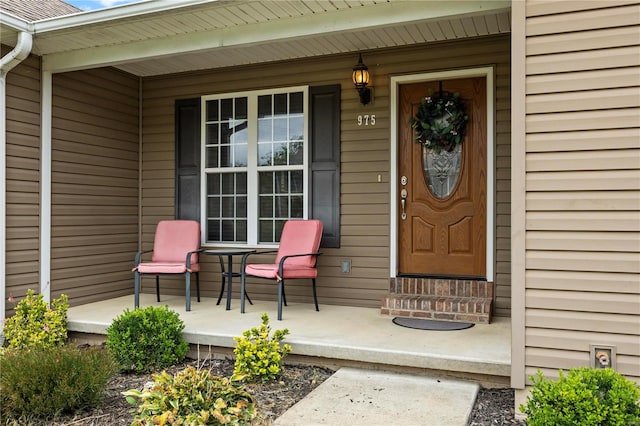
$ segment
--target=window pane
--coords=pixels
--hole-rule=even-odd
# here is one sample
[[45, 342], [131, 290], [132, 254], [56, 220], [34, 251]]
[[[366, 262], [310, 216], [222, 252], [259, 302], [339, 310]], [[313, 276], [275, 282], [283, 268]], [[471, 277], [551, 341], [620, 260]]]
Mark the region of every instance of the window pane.
[[208, 230], [207, 235], [207, 239], [210, 241], [220, 241], [220, 221], [218, 220], [208, 220], [207, 222]]
[[272, 114], [271, 103], [272, 95], [263, 95], [258, 97], [258, 118], [270, 117]]
[[260, 143], [258, 146], [258, 166], [267, 166], [272, 165], [272, 143]]
[[220, 143], [223, 144], [230, 144], [231, 142], [231, 138], [233, 131], [230, 127], [229, 123], [221, 123], [220, 130], [221, 135], [220, 136]]
[[206, 149], [206, 167], [209, 168], [215, 168], [219, 167], [218, 158], [218, 148], [216, 147], [209, 147], [207, 148]]
[[289, 208], [288, 204], [289, 198], [288, 196], [279, 196], [275, 198], [276, 202], [275, 217], [280, 218], [288, 218], [289, 216]]
[[222, 199], [222, 217], [227, 218], [231, 218], [235, 217], [234, 214], [234, 198], [230, 197], [225, 197], [223, 198]]
[[268, 195], [270, 196], [261, 196], [260, 199], [260, 208], [259, 215], [260, 217], [269, 218], [273, 217], [273, 200], [272, 196]]
[[235, 228], [234, 221], [232, 220], [223, 220], [222, 223], [222, 241], [228, 241], [232, 242], [235, 241]]
[[273, 176], [271, 172], [263, 172], [259, 174], [259, 180], [260, 194], [273, 194]]
[[240, 98], [236, 98], [235, 101], [236, 105], [234, 106], [236, 107], [235, 116], [236, 119], [246, 119], [248, 118], [247, 113], [247, 99], [246, 97], [242, 97]]
[[220, 198], [216, 196], [214, 197], [209, 197], [207, 200], [207, 217], [220, 217]]
[[289, 98], [290, 103], [289, 112], [292, 114], [303, 113], [303, 93], [301, 92], [290, 93]]
[[290, 217], [293, 218], [303, 218], [303, 197], [301, 196], [292, 196], [291, 199], [291, 210]]
[[289, 144], [289, 165], [303, 165], [303, 147], [302, 143], [298, 142], [293, 142]]
[[239, 194], [247, 194], [247, 177], [246, 173], [237, 173], [236, 176], [236, 193]]
[[234, 143], [248, 143], [247, 121], [241, 120], [236, 120], [234, 123], [234, 129], [233, 139]]
[[290, 175], [291, 183], [291, 192], [294, 193], [302, 194], [303, 192], [303, 172], [302, 170], [299, 170], [295, 171], [291, 171]]
[[287, 165], [287, 143], [275, 143], [273, 149], [274, 147], [274, 154], [273, 165]]
[[288, 140], [293, 141], [299, 141], [303, 140], [303, 129], [304, 121], [302, 116], [298, 117], [291, 117], [289, 120], [289, 135]]
[[237, 197], [236, 200], [236, 216], [239, 217], [247, 217], [247, 197]]
[[273, 139], [272, 131], [273, 127], [273, 121], [270, 119], [261, 119], [258, 123], [258, 142], [272, 141]]
[[206, 120], [209, 121], [218, 121], [218, 100], [212, 100], [206, 102]]
[[208, 174], [207, 177], [207, 194], [209, 195], [213, 195], [220, 194], [220, 174]]
[[233, 100], [231, 99], [222, 99], [221, 102], [221, 120], [228, 120], [233, 118]]
[[273, 222], [270, 220], [260, 220], [259, 225], [259, 242], [274, 242], [273, 233]]
[[285, 141], [288, 139], [287, 118], [278, 118], [273, 120], [274, 124], [274, 141]]
[[274, 229], [275, 237], [275, 241], [273, 242], [279, 242], [283, 227], [284, 227], [285, 221], [281, 220], [277, 220], [279, 221], [275, 221], [275, 231]]
[[219, 143], [219, 128], [218, 124], [208, 124], [206, 127], [206, 144], [211, 145], [215, 145]]
[[234, 174], [232, 173], [226, 173], [222, 174], [222, 194], [234, 194]]
[[288, 193], [289, 191], [288, 180], [288, 172], [286, 171], [283, 171], [279, 172], [275, 172], [275, 193]]
[[236, 241], [239, 242], [243, 242], [247, 241], [247, 221], [245, 220], [238, 220], [236, 223]]
[[228, 145], [224, 145], [220, 147], [220, 166], [218, 167], [231, 167], [231, 147]]
[[287, 94], [278, 94], [274, 95], [274, 115], [283, 115], [287, 114]]

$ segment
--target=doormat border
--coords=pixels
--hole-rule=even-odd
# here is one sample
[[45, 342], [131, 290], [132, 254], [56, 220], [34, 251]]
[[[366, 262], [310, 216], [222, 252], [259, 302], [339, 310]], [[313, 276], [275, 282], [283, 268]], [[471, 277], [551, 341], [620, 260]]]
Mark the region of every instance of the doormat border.
[[396, 317], [391, 321], [395, 324], [404, 327], [423, 330], [438, 331], [450, 331], [467, 329], [472, 327], [476, 324], [464, 322], [445, 321], [429, 319], [424, 319], [401, 317]]

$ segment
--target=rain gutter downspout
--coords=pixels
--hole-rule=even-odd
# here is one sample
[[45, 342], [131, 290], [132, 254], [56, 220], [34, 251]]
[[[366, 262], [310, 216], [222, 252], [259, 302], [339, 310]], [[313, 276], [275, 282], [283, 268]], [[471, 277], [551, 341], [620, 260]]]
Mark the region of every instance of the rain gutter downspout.
[[6, 156], [7, 131], [6, 118], [6, 77], [9, 71], [27, 58], [31, 52], [33, 40], [31, 34], [22, 30], [18, 36], [17, 43], [13, 50], [6, 55], [0, 58], [0, 122], [2, 126], [2, 131], [0, 131], [0, 210], [2, 213], [0, 215], [0, 269], [3, 271], [0, 274], [0, 321], [3, 321], [5, 317], [6, 283], [6, 272], [7, 268], [6, 257], [6, 213], [7, 209], [6, 194], [6, 167], [7, 163]]

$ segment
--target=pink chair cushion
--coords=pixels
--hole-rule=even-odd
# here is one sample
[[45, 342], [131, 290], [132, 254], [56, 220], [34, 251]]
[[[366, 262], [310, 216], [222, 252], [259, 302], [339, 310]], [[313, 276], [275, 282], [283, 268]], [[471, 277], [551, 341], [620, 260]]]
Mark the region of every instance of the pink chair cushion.
[[[304, 278], [313, 279], [317, 278], [317, 268], [295, 265], [286, 266], [290, 262], [285, 260], [285, 265], [283, 271], [285, 279], [293, 279]], [[278, 264], [252, 264], [245, 267], [246, 274], [269, 279], [277, 279], [278, 268]]]
[[[184, 264], [188, 252], [200, 249], [200, 226], [199, 222], [190, 220], [165, 220], [158, 223], [155, 234], [152, 262], [167, 263], [177, 263]], [[191, 263], [193, 267], [198, 261], [198, 256], [194, 254], [191, 258]]]
[[[288, 220], [285, 224], [281, 235], [279, 248], [275, 263], [278, 265], [282, 257], [289, 255], [297, 254], [314, 253], [318, 251], [321, 239], [323, 226], [321, 220]], [[285, 263], [288, 267], [294, 266], [299, 266], [311, 268], [315, 266], [316, 256], [301, 256], [287, 259]]]
[[[142, 274], [176, 274], [185, 273], [187, 270], [186, 266], [184, 262], [180, 263], [149, 262], [147, 263], [140, 263], [137, 268], [137, 271]], [[191, 273], [199, 272], [200, 269], [199, 264], [192, 264], [190, 270]]]

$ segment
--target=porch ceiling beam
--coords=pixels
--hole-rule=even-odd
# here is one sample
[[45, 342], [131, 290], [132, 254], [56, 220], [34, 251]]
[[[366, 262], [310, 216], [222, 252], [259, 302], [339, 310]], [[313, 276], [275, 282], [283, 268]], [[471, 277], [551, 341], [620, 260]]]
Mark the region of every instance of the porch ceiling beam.
[[310, 37], [353, 31], [382, 26], [392, 26], [423, 21], [436, 20], [454, 16], [469, 16], [487, 14], [510, 9], [510, 0], [496, 0], [492, 1], [458, 1], [446, 2], [440, 1], [408, 2], [402, 1], [381, 4], [369, 7], [355, 7], [351, 9], [276, 20], [195, 33], [188, 33], [170, 37], [145, 40], [123, 44], [94, 47], [72, 51], [43, 55], [43, 71], [60, 72], [120, 64], [179, 54], [205, 51], [222, 47], [249, 46], [290, 39], [302, 39]]

